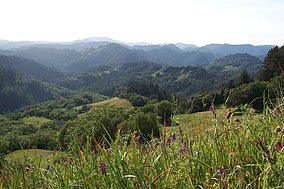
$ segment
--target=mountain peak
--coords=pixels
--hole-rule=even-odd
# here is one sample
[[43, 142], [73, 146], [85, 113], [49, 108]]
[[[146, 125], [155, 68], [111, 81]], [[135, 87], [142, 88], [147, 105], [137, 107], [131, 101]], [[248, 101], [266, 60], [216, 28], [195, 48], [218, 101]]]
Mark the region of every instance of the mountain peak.
[[120, 42], [110, 38], [106, 37], [90, 37], [86, 38], [73, 41], [73, 43], [80, 43], [95, 42], [105, 42], [116, 43], [120, 43]]

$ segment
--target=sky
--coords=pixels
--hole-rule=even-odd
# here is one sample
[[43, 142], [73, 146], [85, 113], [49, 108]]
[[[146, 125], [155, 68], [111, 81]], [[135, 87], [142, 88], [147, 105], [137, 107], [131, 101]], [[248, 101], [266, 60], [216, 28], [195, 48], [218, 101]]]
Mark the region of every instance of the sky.
[[194, 44], [199, 46], [216, 43], [265, 45], [265, 44], [282, 46], [284, 43], [284, 0], [0, 0], [0, 39], [18, 41], [28, 40], [35, 41], [51, 41], [55, 42], [72, 41], [92, 37], [108, 37], [120, 41], [127, 42], [166, 43], [181, 43]]

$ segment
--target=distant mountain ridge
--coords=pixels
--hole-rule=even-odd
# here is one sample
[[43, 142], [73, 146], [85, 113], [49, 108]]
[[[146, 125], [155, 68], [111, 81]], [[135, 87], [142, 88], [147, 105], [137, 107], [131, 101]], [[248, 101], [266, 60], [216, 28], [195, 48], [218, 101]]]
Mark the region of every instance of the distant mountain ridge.
[[4, 67], [5, 68], [12, 68], [12, 69], [17, 71], [18, 72], [37, 79], [42, 81], [49, 82], [55, 82], [56, 79], [64, 78], [64, 74], [56, 69], [41, 64], [29, 59], [23, 57], [15, 56], [6, 56], [0, 55], [0, 65]]
[[[132, 43], [130, 44], [103, 37], [104, 38], [89, 38], [78, 40], [71, 42], [56, 43], [24, 42], [20, 42], [0, 41], [0, 54], [5, 55], [12, 55], [21, 56], [35, 61], [45, 65], [59, 69], [62, 71], [79, 73], [98, 66], [99, 65], [107, 65], [115, 67], [118, 67], [126, 63], [145, 62], [151, 62], [164, 65], [165, 66], [190, 66], [194, 65], [203, 66], [215, 61], [215, 60], [229, 55], [238, 53], [247, 54], [263, 59], [267, 53], [273, 46], [269, 45], [260, 46], [246, 45], [214, 44], [198, 47], [194, 45], [178, 43], [176, 44], [160, 44], [156, 45], [140, 43], [138, 44]], [[6, 46], [11, 47], [14, 43], [14, 48], [9, 48], [3, 48]]]
[[254, 77], [255, 76], [257, 75], [263, 63], [262, 61], [254, 56], [247, 54], [238, 53], [234, 54], [231, 54], [227, 56], [217, 59], [206, 65], [205, 66], [206, 69], [211, 71], [210, 72], [226, 78], [233, 78], [237, 76], [240, 72], [246, 69], [250, 75]]
[[20, 72], [12, 66], [11, 67], [4, 65], [4, 66], [0, 64], [0, 114], [12, 111], [30, 105], [49, 100], [54, 99], [60, 98], [67, 95], [67, 94], [71, 94], [71, 91], [55, 85], [37, 80]]

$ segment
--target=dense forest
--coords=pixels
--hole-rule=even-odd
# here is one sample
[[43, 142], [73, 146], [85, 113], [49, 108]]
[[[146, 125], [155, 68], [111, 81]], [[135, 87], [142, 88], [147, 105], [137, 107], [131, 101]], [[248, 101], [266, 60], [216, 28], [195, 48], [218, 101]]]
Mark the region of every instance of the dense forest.
[[[224, 52], [226, 48], [217, 53], [213, 46], [192, 49], [187, 48], [181, 49], [174, 45], [154, 46], [137, 46], [129, 47], [121, 44], [105, 43], [80, 44], [40, 45], [0, 50], [0, 57], [0, 115], [0, 152], [6, 154], [16, 150], [30, 148], [53, 149], [68, 149], [74, 138], [83, 143], [89, 137], [94, 137], [98, 140], [102, 137], [112, 137], [118, 128], [124, 128], [124, 132], [133, 132], [138, 129], [142, 131], [145, 140], [151, 135], [160, 136], [158, 126], [163, 123], [174, 124], [170, 118], [173, 114], [182, 113], [192, 113], [207, 110], [213, 105], [217, 106], [225, 103], [227, 107], [236, 107], [247, 104], [260, 112], [263, 108], [263, 97], [273, 98], [277, 96], [277, 91], [275, 85], [284, 85], [278, 82], [284, 74], [284, 47], [275, 47], [268, 51], [268, 47], [260, 47], [259, 54], [256, 47], [249, 46], [250, 51], [237, 51], [244, 48], [233, 46], [231, 49], [227, 47], [228, 52]], [[131, 103], [127, 108], [114, 105], [108, 108], [104, 106], [97, 108], [97, 102], [112, 98], [117, 97]], [[264, 52], [268, 53], [263, 61], [262, 57]], [[216, 57], [211, 53], [215, 51]]]

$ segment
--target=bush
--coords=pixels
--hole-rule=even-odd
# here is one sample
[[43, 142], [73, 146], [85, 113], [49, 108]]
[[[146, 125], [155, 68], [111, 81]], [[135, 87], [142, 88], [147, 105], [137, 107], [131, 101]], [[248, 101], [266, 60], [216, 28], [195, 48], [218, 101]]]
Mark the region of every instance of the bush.
[[59, 137], [59, 142], [62, 147], [67, 147], [71, 144], [75, 142], [79, 145], [84, 145], [87, 139], [90, 138], [99, 141], [105, 137], [109, 139], [109, 137], [113, 138], [116, 132], [117, 132], [117, 128], [118, 124], [125, 120], [127, 117], [127, 113], [121, 109], [117, 108], [112, 108], [102, 107], [104, 108], [96, 109], [92, 110], [86, 113], [74, 120], [68, 121], [60, 132]]
[[151, 139], [152, 136], [157, 137], [161, 136], [160, 135], [159, 127], [158, 126], [157, 119], [155, 114], [151, 113], [138, 112], [135, 116], [129, 119], [122, 124], [122, 126], [121, 126], [125, 134], [126, 133], [131, 133], [136, 132], [138, 131], [144, 140], [148, 140]]

